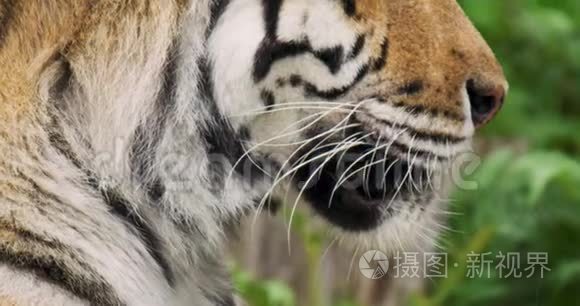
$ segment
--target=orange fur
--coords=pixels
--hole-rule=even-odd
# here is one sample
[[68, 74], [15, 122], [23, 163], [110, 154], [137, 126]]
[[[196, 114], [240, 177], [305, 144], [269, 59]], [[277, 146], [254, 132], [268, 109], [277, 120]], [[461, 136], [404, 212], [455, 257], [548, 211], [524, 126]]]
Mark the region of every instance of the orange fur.
[[[0, 36], [0, 93], [0, 119], [23, 119], [36, 112], [38, 108], [36, 102], [37, 82], [42, 71], [54, 61], [58, 54], [73, 58], [79, 54], [85, 56], [95, 56], [113, 52], [117, 45], [123, 43], [116, 39], [118, 33], [123, 32], [144, 30], [150, 22], [155, 20], [162, 9], [175, 11], [175, 24], [179, 14], [185, 10], [186, 0], [166, 1], [144, 1], [140, 0], [122, 1], [109, 0], [96, 2], [87, 0], [62, 0], [46, 1], [42, 0], [22, 1], [0, 0], [0, 20], [6, 20], [4, 34]], [[135, 18], [135, 28], [119, 28], [118, 20]], [[10, 5], [10, 16], [4, 14], [8, 9]]]
[[[461, 90], [457, 86], [465, 84], [465, 80], [472, 79], [477, 82], [479, 87], [489, 87], [490, 92], [497, 85], [507, 86], [502, 70], [493, 53], [479, 33], [474, 27], [454, 0], [357, 0], [358, 13], [356, 17], [363, 24], [373, 29], [375, 33], [386, 33], [389, 40], [389, 52], [387, 64], [382, 73], [382, 78], [397, 87], [418, 80], [422, 81], [424, 89], [421, 94], [404, 100], [410, 105], [419, 105], [435, 111], [452, 113], [458, 117], [463, 116]], [[385, 36], [375, 35], [377, 41]]]
[[0, 306], [16, 306], [20, 305], [16, 303], [16, 302], [9, 298], [8, 297], [0, 296]]

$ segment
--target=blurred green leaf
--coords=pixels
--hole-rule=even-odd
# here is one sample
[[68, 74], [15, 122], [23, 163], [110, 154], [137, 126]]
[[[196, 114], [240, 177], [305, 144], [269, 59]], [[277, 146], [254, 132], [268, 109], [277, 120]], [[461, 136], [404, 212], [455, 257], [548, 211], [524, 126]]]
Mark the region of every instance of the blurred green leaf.
[[554, 282], [554, 286], [559, 290], [563, 288], [572, 283], [580, 284], [580, 258], [579, 261], [564, 263], [553, 272], [550, 280]]
[[233, 273], [233, 278], [235, 286], [240, 294], [244, 299], [248, 303], [252, 306], [296, 306], [293, 291], [286, 285], [277, 281], [261, 281], [253, 279], [249, 274], [238, 269], [235, 269]]
[[556, 153], [533, 153], [525, 156], [515, 162], [511, 169], [513, 176], [520, 176], [526, 178], [530, 187], [528, 198], [529, 204], [536, 204], [545, 192], [548, 185], [556, 180], [563, 186], [567, 187], [568, 190], [573, 191], [580, 186], [580, 164], [564, 155]]

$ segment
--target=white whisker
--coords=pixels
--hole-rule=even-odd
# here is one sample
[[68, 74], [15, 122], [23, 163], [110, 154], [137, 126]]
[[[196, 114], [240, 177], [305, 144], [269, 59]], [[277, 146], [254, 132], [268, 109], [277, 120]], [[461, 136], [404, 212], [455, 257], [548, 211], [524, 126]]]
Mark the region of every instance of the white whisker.
[[[365, 192], [370, 199], [370, 195], [369, 184], [370, 176], [372, 173], [372, 167], [367, 172], [367, 168], [365, 164], [365, 169], [363, 173], [363, 188]], [[381, 143], [382, 135], [379, 135], [379, 137], [376, 143], [374, 151], [370, 159], [371, 162], [375, 161], [376, 157], [376, 154], [379, 150], [378, 146]]]
[[[333, 189], [329, 202], [329, 207], [330, 207], [335, 194], [338, 189], [345, 182], [343, 179], [347, 174], [349, 171], [353, 169], [356, 164], [357, 163], [362, 160], [369, 155], [375, 152], [374, 151], [374, 150], [364, 154], [361, 156], [350, 165], [343, 173], [339, 179], [338, 182]], [[388, 151], [391, 145], [395, 142], [396, 138], [396, 136], [389, 144], [385, 145], [385, 149]], [[401, 131], [400, 135], [404, 131]]]
[[347, 275], [347, 280], [350, 280], [352, 273], [354, 265], [355, 259], [359, 253], [360, 247], [357, 246], [354, 252], [353, 253], [349, 266], [349, 269]]
[[[287, 234], [289, 239], [291, 233], [290, 229], [297, 206], [305, 190], [316, 176], [324, 167], [336, 154], [340, 152], [342, 148], [337, 148], [337, 149], [329, 152], [333, 154], [328, 154], [328, 155], [324, 162], [314, 170], [310, 176], [306, 181], [300, 191], [294, 203], [291, 213], [289, 221], [288, 233]], [[289, 244], [289, 248], [290, 250], [290, 246]]]
[[[273, 137], [267, 140], [261, 142], [255, 145], [244, 153], [232, 167], [232, 168], [226, 180], [230, 180], [235, 170], [239, 164], [241, 162], [250, 154], [256, 150], [260, 148], [261, 145], [268, 143], [272, 141], [293, 135], [297, 134], [309, 128], [315, 124], [323, 118], [332, 112], [332, 109], [326, 112], [321, 115], [315, 120], [307, 125], [297, 130]], [[306, 120], [303, 119], [298, 122]]]
[[[289, 176], [296, 172], [309, 163], [314, 161], [325, 157], [325, 155], [321, 155], [310, 159], [305, 162], [303, 162], [297, 166], [293, 167], [289, 170], [281, 177], [280, 176], [289, 162], [290, 162], [294, 155], [298, 153], [302, 149], [298, 147], [292, 154], [285, 162], [280, 168], [275, 177], [273, 182], [260, 203], [258, 207], [256, 216], [261, 210], [265, 204], [265, 200], [271, 196], [277, 186]], [[343, 142], [338, 142], [336, 143], [328, 144], [322, 147], [330, 147]], [[334, 133], [330, 133], [327, 137], [331, 137]], [[351, 128], [351, 126], [349, 125], [343, 128]]]
[[315, 107], [338, 106], [346, 108], [351, 107], [355, 107], [355, 105], [351, 103], [339, 102], [330, 102], [322, 101], [320, 102], [290, 102], [261, 107], [243, 113], [227, 116], [230, 117], [240, 117], [253, 115], [266, 111], [275, 111], [279, 109], [284, 109], [292, 107], [298, 109], [301, 107], [306, 107], [306, 108], [310, 106]]
[[[268, 114], [280, 112], [284, 111], [299, 110], [324, 110], [335, 109], [336, 114], [337, 113], [349, 113], [350, 111], [346, 109], [344, 110], [334, 108], [336, 107], [322, 106], [302, 106], [298, 107], [290, 107], [282, 108], [271, 110], [259, 111], [261, 112], [245, 113], [228, 116], [231, 118], [251, 116], [255, 116]], [[362, 113], [362, 111], [357, 111], [358, 113]]]
[[[290, 174], [295, 173], [302, 167], [307, 164], [303, 163], [297, 167], [293, 166], [288, 173], [281, 178], [279, 177], [284, 170], [289, 162], [293, 159], [294, 155], [301, 151], [307, 145], [313, 141], [319, 138], [326, 136], [323, 140], [319, 141], [319, 142], [309, 153], [316, 149], [328, 139], [332, 136], [338, 132], [347, 130], [347, 129], [360, 126], [360, 124], [353, 124], [338, 128], [342, 125], [348, 123], [348, 121], [361, 105], [365, 103], [365, 101], [363, 101], [352, 110], [347, 116], [328, 131], [324, 133], [318, 135], [313, 138], [307, 140], [302, 146], [297, 149], [289, 156], [281, 167], [277, 174], [273, 184], [261, 201], [257, 210], [256, 216], [254, 219], [254, 223], [265, 202], [265, 199], [269, 198], [273, 192], [276, 187]], [[305, 154], [303, 158], [299, 159], [298, 162], [302, 162], [301, 161], [310, 154]], [[284, 198], [285, 200], [290, 189], [288, 189]], [[345, 141], [343, 140], [341, 143]]]

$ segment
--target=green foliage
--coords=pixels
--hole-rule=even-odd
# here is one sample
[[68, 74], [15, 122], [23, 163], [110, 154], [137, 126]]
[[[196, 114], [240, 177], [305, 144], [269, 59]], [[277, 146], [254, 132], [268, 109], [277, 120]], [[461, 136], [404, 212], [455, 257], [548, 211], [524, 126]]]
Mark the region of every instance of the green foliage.
[[280, 282], [274, 281], [261, 281], [253, 279], [249, 274], [238, 269], [236, 269], [233, 274], [234, 284], [238, 291], [248, 304], [252, 306], [296, 306], [294, 294], [291, 289], [286, 285]]
[[518, 252], [524, 254], [528, 252], [548, 252], [550, 269], [544, 278], [505, 279], [494, 273], [489, 277], [470, 279], [465, 277], [465, 265], [461, 264], [457, 269], [451, 268], [449, 278], [435, 282], [427, 296], [414, 297], [415, 304], [428, 305], [575, 305], [580, 297], [580, 217], [580, 1], [574, 0], [492, 0], [484, 1], [466, 0], [460, 2], [495, 51], [503, 65], [511, 85], [510, 95], [500, 116], [485, 131], [485, 138], [503, 138], [505, 143], [523, 141], [528, 147], [525, 154], [517, 154], [508, 150], [497, 151], [488, 156], [473, 178], [480, 184], [476, 192], [458, 191], [452, 209], [461, 213], [450, 220], [450, 227], [456, 230], [445, 237], [450, 255], [449, 262], [465, 262], [465, 256], [470, 252]]
[[[449, 263], [460, 262], [460, 268], [450, 268], [449, 277], [435, 283], [428, 297], [422, 297], [423, 305], [569, 305], [580, 299], [580, 292], [576, 291], [580, 283], [580, 191], [580, 162], [560, 153], [531, 152], [520, 157], [509, 151], [498, 151], [489, 157], [474, 176], [479, 185], [478, 192], [458, 192], [452, 210], [463, 212], [450, 220], [451, 226], [456, 231], [447, 235], [449, 258]], [[494, 255], [511, 252], [521, 253], [522, 259], [522, 268], [526, 267], [525, 255], [530, 252], [546, 252], [549, 256], [549, 270], [543, 279], [537, 275], [532, 278], [502, 278], [492, 266], [492, 276], [472, 279], [466, 277], [465, 256], [471, 252], [480, 253], [490, 252]]]
[[557, 1], [543, 0], [489, 0], [485, 1], [465, 0], [461, 2], [468, 14], [494, 50], [502, 63], [510, 83], [510, 93], [506, 105], [495, 122], [486, 131], [487, 136], [504, 136], [524, 138], [535, 148], [544, 148], [560, 150], [573, 154], [580, 154], [580, 138], [577, 134], [580, 128], [580, 0], [561, 0]]

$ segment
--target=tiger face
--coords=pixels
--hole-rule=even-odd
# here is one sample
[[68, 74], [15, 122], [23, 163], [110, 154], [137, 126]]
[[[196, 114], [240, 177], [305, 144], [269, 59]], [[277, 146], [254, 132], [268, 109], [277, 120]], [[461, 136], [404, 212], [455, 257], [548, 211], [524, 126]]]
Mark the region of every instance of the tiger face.
[[79, 0], [35, 1], [0, 0], [0, 227], [0, 295], [22, 304], [38, 304], [39, 297], [46, 297], [46, 305], [78, 304], [77, 298], [93, 305], [232, 305], [232, 292], [222, 265], [225, 241], [243, 214], [255, 210], [255, 198], [273, 195], [284, 198], [287, 191], [276, 186], [290, 186], [295, 200], [286, 201], [293, 208], [303, 200], [341, 233], [375, 249], [391, 250], [414, 247], [436, 233], [454, 158], [467, 151], [475, 129], [487, 123], [499, 110], [508, 87], [493, 54], [453, 0], [161, 0], [101, 1]]
[[258, 154], [276, 161], [281, 169], [270, 174], [276, 184], [289, 180], [301, 197], [329, 222], [355, 236], [370, 232], [379, 233], [375, 242], [387, 240], [384, 230], [398, 233], [415, 232], [435, 221], [441, 209], [440, 199], [447, 180], [445, 173], [456, 156], [469, 150], [475, 129], [487, 123], [502, 106], [507, 86], [502, 70], [489, 47], [454, 0], [233, 0], [216, 10], [217, 17], [208, 43], [216, 101], [219, 108], [237, 127], [248, 131], [248, 154]]

